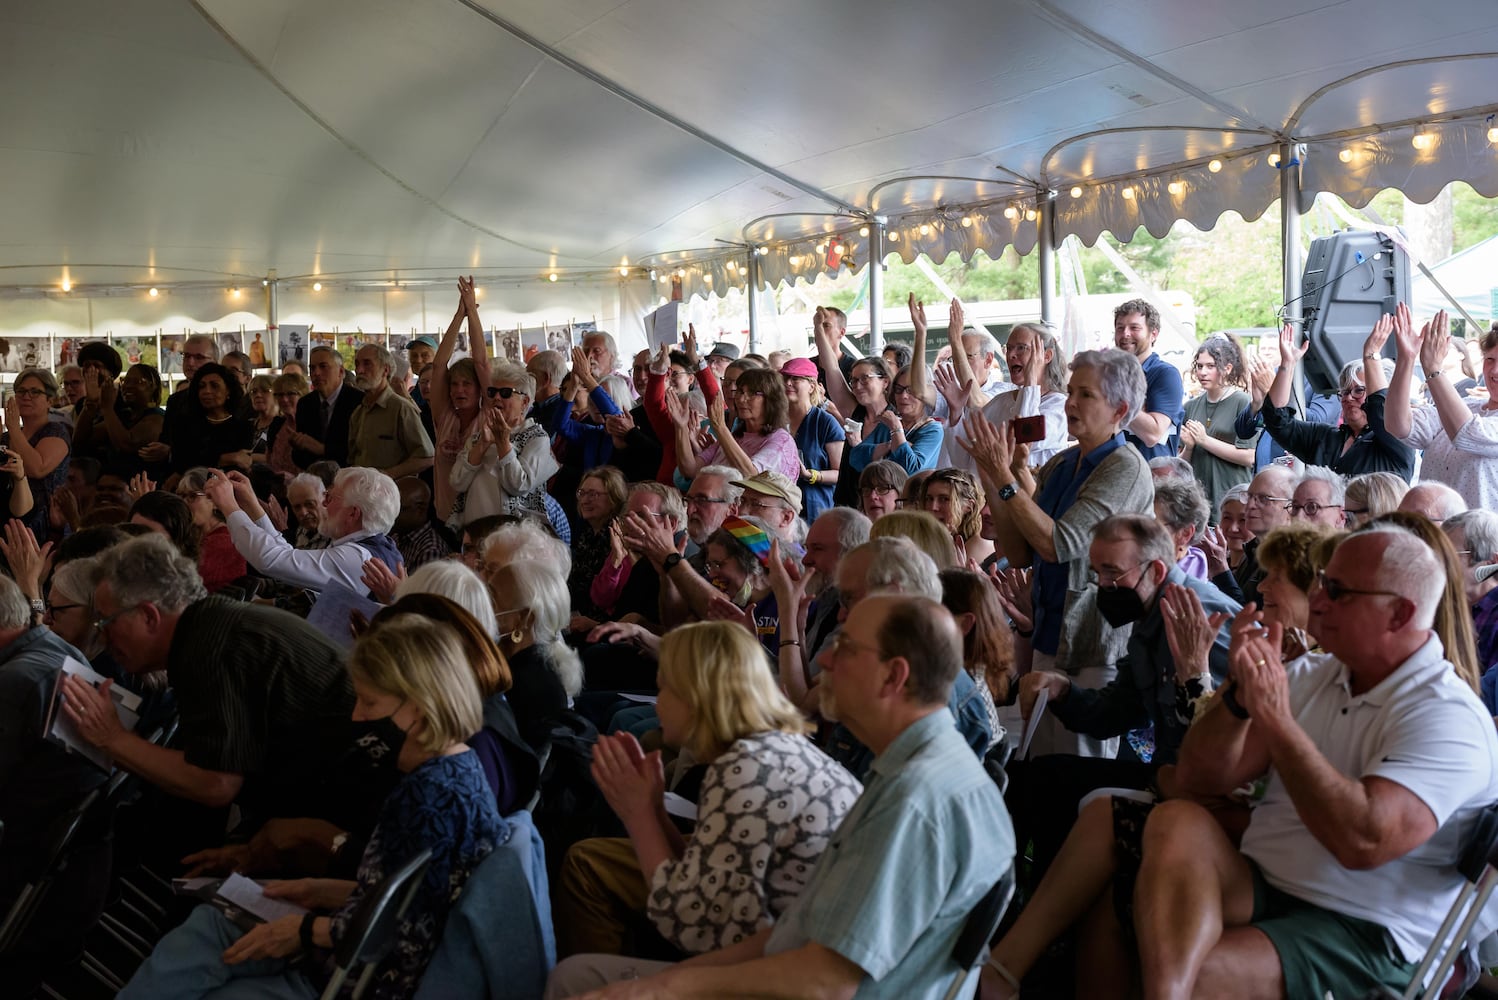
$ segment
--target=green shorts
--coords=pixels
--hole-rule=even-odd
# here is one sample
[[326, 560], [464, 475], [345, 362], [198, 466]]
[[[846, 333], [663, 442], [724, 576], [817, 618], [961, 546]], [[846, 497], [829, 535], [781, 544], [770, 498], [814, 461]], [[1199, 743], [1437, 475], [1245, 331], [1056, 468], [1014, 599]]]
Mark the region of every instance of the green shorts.
[[1372, 922], [1324, 909], [1275, 888], [1266, 881], [1257, 865], [1250, 862], [1253, 874], [1254, 907], [1251, 925], [1266, 934], [1277, 952], [1283, 971], [1286, 998], [1290, 998], [1359, 997], [1380, 986], [1391, 988], [1398, 995], [1408, 986], [1418, 964], [1402, 961], [1386, 928]]

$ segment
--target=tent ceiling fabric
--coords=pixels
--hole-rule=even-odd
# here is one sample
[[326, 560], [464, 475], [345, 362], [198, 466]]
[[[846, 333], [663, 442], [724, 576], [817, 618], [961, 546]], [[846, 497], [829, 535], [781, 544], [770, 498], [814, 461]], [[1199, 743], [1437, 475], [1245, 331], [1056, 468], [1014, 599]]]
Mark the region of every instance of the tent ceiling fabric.
[[[1300, 142], [1302, 204], [1324, 189], [1360, 205], [1388, 185], [1426, 201], [1453, 178], [1498, 196], [1498, 152], [1487, 138], [1498, 57], [1439, 60], [1498, 51], [1498, 7], [1486, 0], [1410, 5], [1402, 0], [1201, 0], [1189, 5], [1169, 0], [956, 0], [916, 6], [891, 0], [759, 0], [134, 0], [10, 0], [0, 11], [0, 171], [10, 191], [0, 218], [0, 287], [55, 284], [64, 265], [76, 283], [124, 285], [263, 276], [443, 277], [471, 269], [501, 280], [609, 272], [621, 263], [687, 269], [687, 294], [743, 285], [746, 253], [720, 241], [770, 244], [760, 262], [765, 282], [813, 276], [829, 267], [823, 233], [838, 232], [854, 266], [867, 264], [866, 220], [838, 206], [889, 218], [890, 250], [907, 259], [1036, 246], [1036, 192], [1053, 191], [1057, 236], [1165, 231], [1179, 217], [1208, 228], [1228, 209], [1254, 219], [1279, 196], [1279, 171], [1265, 161], [1284, 138]], [[1437, 141], [1417, 150], [1410, 140], [1423, 122]], [[1336, 81], [1391, 63], [1407, 63], [1331, 87]]]

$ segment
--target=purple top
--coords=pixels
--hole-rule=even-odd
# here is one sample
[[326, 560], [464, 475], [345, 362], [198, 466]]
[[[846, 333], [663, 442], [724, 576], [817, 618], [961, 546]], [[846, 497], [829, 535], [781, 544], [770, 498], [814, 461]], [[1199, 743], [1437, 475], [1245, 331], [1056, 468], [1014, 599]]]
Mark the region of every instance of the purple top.
[[1188, 548], [1184, 556], [1178, 561], [1178, 565], [1183, 572], [1190, 576], [1203, 580], [1209, 580], [1208, 564], [1206, 554], [1199, 548], [1193, 546]]
[[[738, 444], [758, 469], [778, 471], [794, 482], [799, 478], [800, 472], [799, 452], [794, 439], [786, 428], [777, 428], [768, 435], [747, 432], [735, 437]], [[719, 442], [713, 442], [700, 453], [699, 459], [702, 464], [719, 464], [722, 460], [722, 450]]]

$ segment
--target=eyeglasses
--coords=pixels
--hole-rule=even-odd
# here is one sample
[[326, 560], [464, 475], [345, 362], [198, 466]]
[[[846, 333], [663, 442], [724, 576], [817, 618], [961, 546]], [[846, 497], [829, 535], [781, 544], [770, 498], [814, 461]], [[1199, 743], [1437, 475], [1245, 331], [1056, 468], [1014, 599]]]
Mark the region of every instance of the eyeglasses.
[[733, 395], [737, 393], [736, 380], [730, 381], [725, 380], [722, 383], [723, 392], [727, 395]]
[[784, 505], [778, 501], [741, 501], [741, 506], [760, 511], [773, 511], [785, 509]]
[[1278, 497], [1263, 493], [1249, 493], [1245, 495], [1248, 503], [1244, 506], [1253, 505], [1268, 507], [1278, 504], [1287, 509], [1292, 502], [1292, 498]]
[[491, 399], [496, 397], [507, 400], [518, 393], [523, 398], [530, 399], [528, 395], [514, 387], [508, 386], [490, 386], [485, 389], [487, 394]]
[[85, 605], [77, 603], [69, 604], [53, 604], [49, 602], [46, 605], [46, 612], [54, 616], [60, 612], [86, 607]]
[[1128, 569], [1116, 572], [1104, 571], [1109, 574], [1109, 580], [1105, 583], [1102, 576], [1095, 570], [1089, 569], [1087, 576], [1087, 582], [1101, 590], [1117, 590], [1124, 577], [1148, 564], [1140, 563]]
[[196, 352], [185, 352], [183, 355], [184, 360], [192, 360], [202, 362], [207, 362], [212, 361], [212, 357], [208, 354]]
[[878, 495], [885, 495], [899, 492], [894, 487], [872, 487], [870, 488], [864, 488], [859, 490], [860, 495], [866, 498]]
[[875, 380], [883, 381], [885, 376], [874, 374], [869, 375], [859, 376], [849, 379], [850, 386], [857, 388]]
[[576, 498], [580, 500], [587, 499], [600, 499], [607, 498], [608, 494], [603, 491], [583, 489], [578, 489], [575, 494]]
[[31, 398], [47, 396], [46, 390], [37, 388], [19, 388], [14, 390], [14, 396], [22, 398]]
[[1292, 513], [1297, 514], [1304, 513], [1306, 517], [1315, 518], [1322, 509], [1343, 509], [1343, 505], [1337, 504], [1321, 504], [1315, 501], [1308, 501], [1300, 504], [1292, 503], [1289, 508]]
[[715, 573], [725, 565], [727, 561], [704, 560], [704, 570], [710, 575]]
[[1349, 516], [1360, 516], [1369, 513], [1369, 508], [1352, 508], [1344, 506], [1344, 513]]
[[96, 619], [92, 624], [95, 630], [102, 633], [111, 625], [122, 617], [142, 608], [145, 604], [137, 604], [121, 610], [111, 615]]
[[691, 373], [681, 369], [671, 369], [668, 374], [668, 377], [675, 379], [680, 378], [689, 378]]
[[1403, 598], [1402, 594], [1384, 590], [1367, 590], [1350, 588], [1319, 570], [1316, 574], [1316, 582], [1326, 595], [1328, 599], [1334, 602], [1340, 602], [1344, 596], [1358, 595], [1371, 596], [1389, 596]]
[[746, 396], [746, 398], [764, 398], [765, 394], [763, 391], [747, 391], [735, 394], [742, 394]]
[[689, 507], [696, 505], [709, 505], [726, 504], [730, 502], [729, 499], [702, 495], [693, 495], [689, 494], [684, 497], [685, 505]]
[[852, 652], [861, 649], [872, 653], [877, 657], [882, 656], [881, 652], [876, 646], [858, 641], [849, 637], [845, 631], [837, 631], [830, 640], [830, 651], [833, 656], [839, 655], [845, 651]]
[[189, 501], [208, 497], [205, 491], [187, 491], [178, 493], [179, 498]]
[[897, 397], [908, 394], [913, 395], [912, 391], [908, 385], [902, 385], [896, 382], [891, 389], [891, 397]]
[[1355, 385], [1340, 389], [1339, 396], [1344, 399], [1351, 398], [1365, 398], [1367, 390], [1365, 386], [1359, 385]]

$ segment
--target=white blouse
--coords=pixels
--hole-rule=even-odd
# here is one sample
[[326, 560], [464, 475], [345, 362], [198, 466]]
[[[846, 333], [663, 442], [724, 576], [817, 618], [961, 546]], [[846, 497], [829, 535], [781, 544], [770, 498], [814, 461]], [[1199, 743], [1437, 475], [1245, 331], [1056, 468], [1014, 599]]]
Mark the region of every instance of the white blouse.
[[1446, 433], [1435, 406], [1427, 405], [1413, 408], [1411, 432], [1404, 440], [1411, 447], [1424, 450], [1418, 478], [1425, 481], [1432, 480], [1448, 484], [1461, 494], [1470, 508], [1498, 509], [1498, 410], [1483, 411], [1486, 400], [1464, 399], [1473, 416], [1463, 425], [1453, 439]]

